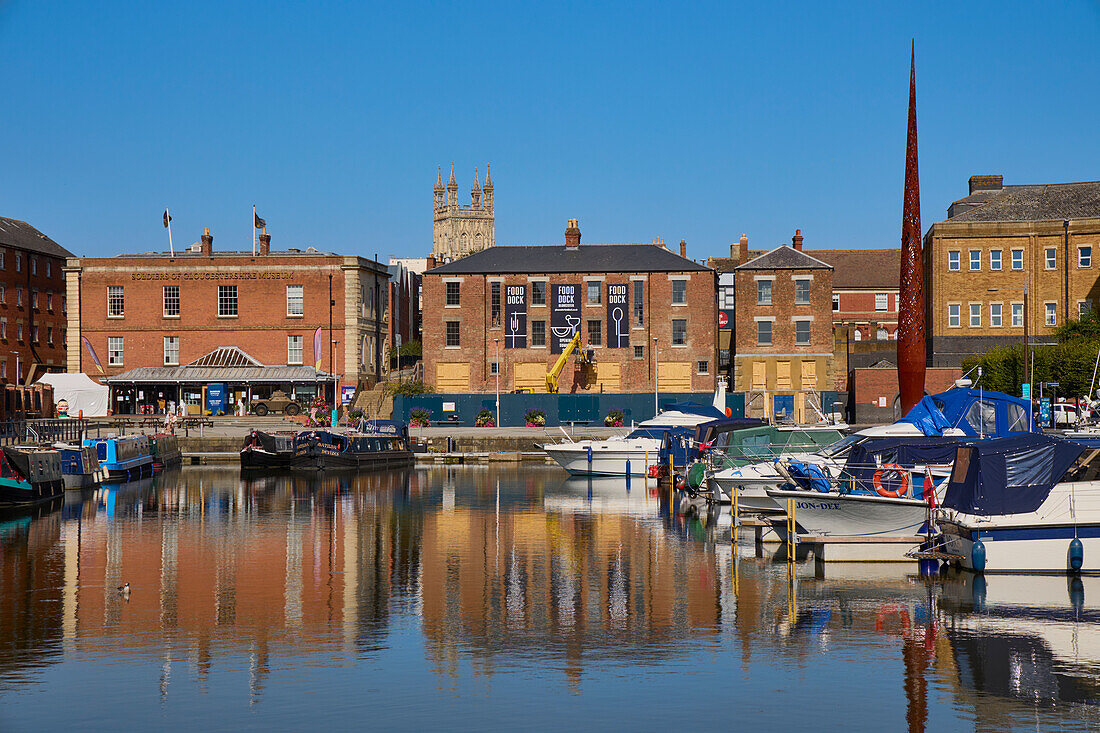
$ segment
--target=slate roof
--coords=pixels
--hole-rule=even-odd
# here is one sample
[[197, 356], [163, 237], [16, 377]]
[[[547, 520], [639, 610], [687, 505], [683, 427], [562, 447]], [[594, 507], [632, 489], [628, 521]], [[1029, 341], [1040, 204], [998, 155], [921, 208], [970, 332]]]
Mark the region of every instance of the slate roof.
[[859, 288], [876, 289], [891, 288], [898, 289], [900, 279], [900, 259], [901, 253], [900, 249], [843, 250], [815, 250], [811, 252], [812, 256], [834, 266], [833, 285], [834, 289]]
[[52, 240], [34, 227], [23, 221], [4, 217], [0, 217], [0, 244], [50, 256], [62, 258], [72, 257], [73, 254]]
[[105, 382], [185, 383], [227, 382], [232, 383], [258, 383], [303, 382], [331, 379], [331, 375], [306, 365], [265, 365], [236, 347], [219, 347], [187, 364], [180, 366], [139, 367], [114, 376], [105, 378]]
[[[978, 190], [969, 196], [954, 202], [949, 210], [948, 222], [1047, 221], [1061, 221], [1067, 219], [1090, 218], [1100, 218], [1100, 181], [1033, 185], [1008, 185], [999, 190]], [[960, 212], [952, 217], [951, 212]]]
[[583, 244], [575, 248], [568, 248], [564, 245], [496, 245], [427, 271], [431, 274], [562, 273], [711, 271], [707, 267], [654, 244]]
[[788, 269], [833, 269], [832, 265], [814, 257], [804, 251], [797, 250], [788, 245], [782, 245], [735, 268], [737, 270], [765, 270]]

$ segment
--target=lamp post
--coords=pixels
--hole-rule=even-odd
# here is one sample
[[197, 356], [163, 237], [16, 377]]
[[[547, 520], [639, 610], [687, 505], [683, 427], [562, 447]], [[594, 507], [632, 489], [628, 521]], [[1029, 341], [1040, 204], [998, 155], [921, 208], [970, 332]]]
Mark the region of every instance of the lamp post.
[[654, 395], [655, 417], [659, 411], [658, 404], [658, 362], [657, 337], [653, 337], [653, 349], [654, 371]]
[[501, 365], [499, 359], [499, 338], [493, 338], [494, 342], [496, 371], [496, 395], [495, 399], [496, 415], [496, 424], [498, 428], [501, 426], [500, 417], [499, 386]]
[[987, 292], [1023, 292], [1023, 335], [1025, 360], [1024, 367], [1024, 379], [1029, 383], [1029, 404], [1028, 409], [1029, 431], [1034, 429], [1031, 405], [1031, 391], [1033, 387], [1031, 373], [1032, 369], [1030, 351], [1029, 328], [1028, 287], [1028, 272], [1024, 272], [1024, 288], [989, 288]]
[[334, 396], [333, 411], [335, 415], [340, 408], [339, 383], [339, 377], [335, 368], [335, 355], [337, 350], [338, 340], [331, 340], [332, 349]]

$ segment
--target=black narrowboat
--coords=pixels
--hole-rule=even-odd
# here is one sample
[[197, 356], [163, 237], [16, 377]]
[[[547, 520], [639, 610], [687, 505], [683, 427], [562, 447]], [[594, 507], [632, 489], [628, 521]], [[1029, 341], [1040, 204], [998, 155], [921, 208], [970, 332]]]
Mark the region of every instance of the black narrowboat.
[[241, 469], [245, 470], [266, 469], [285, 469], [291, 467], [296, 457], [296, 433], [287, 431], [271, 432], [252, 430], [246, 438], [240, 452]]

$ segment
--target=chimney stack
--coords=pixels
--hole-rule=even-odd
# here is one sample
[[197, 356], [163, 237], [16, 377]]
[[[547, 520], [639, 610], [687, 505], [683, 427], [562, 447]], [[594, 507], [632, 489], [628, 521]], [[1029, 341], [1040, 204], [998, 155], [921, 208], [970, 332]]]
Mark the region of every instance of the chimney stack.
[[680, 255], [682, 258], [686, 258], [686, 247], [687, 247], [685, 239], [681, 239], [680, 246]]
[[565, 244], [568, 249], [578, 248], [580, 246], [581, 232], [580, 232], [577, 219], [569, 219], [567, 228], [565, 231]]
[[212, 249], [213, 237], [210, 233], [210, 228], [204, 228], [204, 232], [201, 238], [201, 254], [204, 256], [212, 256]]
[[975, 175], [970, 177], [969, 182], [969, 194], [973, 195], [976, 191], [983, 190], [993, 190], [998, 191], [1003, 189], [1003, 175]]
[[730, 245], [730, 258], [734, 260], [739, 261], [743, 255], [747, 253], [748, 240], [747, 235], [743, 233], [741, 236], [739, 241]]
[[803, 237], [801, 233], [800, 229], [796, 229], [796, 233], [792, 238], [792, 245], [795, 250], [802, 251], [803, 247]]
[[427, 257], [426, 268], [428, 270], [434, 269], [436, 266], [436, 260], [433, 254]]
[[270, 242], [271, 238], [266, 231], [266, 227], [264, 227], [261, 234], [259, 236], [259, 254], [262, 256], [268, 256], [270, 253]]

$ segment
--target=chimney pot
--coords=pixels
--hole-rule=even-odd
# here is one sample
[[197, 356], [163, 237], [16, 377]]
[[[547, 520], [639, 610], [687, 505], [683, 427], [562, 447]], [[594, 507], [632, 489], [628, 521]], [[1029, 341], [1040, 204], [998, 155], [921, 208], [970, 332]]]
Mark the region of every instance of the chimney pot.
[[803, 247], [803, 237], [801, 233], [800, 229], [796, 229], [796, 233], [792, 238], [792, 244], [794, 248], [799, 251], [802, 251]]
[[210, 233], [210, 229], [208, 228], [204, 228], [204, 232], [201, 238], [201, 254], [204, 256], [212, 256], [212, 249], [213, 237]]
[[569, 219], [567, 227], [565, 231], [565, 246], [568, 248], [576, 248], [580, 246], [581, 234], [579, 228], [577, 219]]
[[687, 240], [681, 239], [680, 246], [680, 256], [686, 259], [686, 250], [687, 246], [685, 241]]

